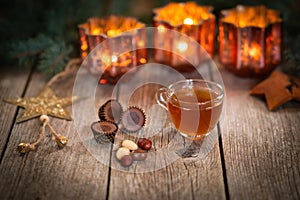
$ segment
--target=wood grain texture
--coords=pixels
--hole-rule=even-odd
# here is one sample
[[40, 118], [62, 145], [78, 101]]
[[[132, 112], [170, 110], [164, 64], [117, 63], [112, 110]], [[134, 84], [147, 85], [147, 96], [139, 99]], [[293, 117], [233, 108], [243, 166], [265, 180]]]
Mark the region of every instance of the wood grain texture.
[[[76, 104], [75, 111], [82, 110], [76, 117], [76, 123], [82, 121], [87, 127], [85, 133], [72, 122], [51, 118], [51, 122], [56, 131], [70, 138], [67, 147], [59, 150], [49, 136], [44, 138], [36, 151], [20, 157], [15, 149], [19, 142], [33, 142], [38, 136], [41, 124], [37, 118], [20, 124], [14, 124], [14, 114], [18, 109], [14, 106], [0, 102], [1, 118], [0, 126], [1, 130], [0, 143], [2, 150], [8, 135], [10, 136], [0, 168], [0, 199], [179, 199], [225, 199], [224, 184], [228, 184], [230, 199], [299, 199], [300, 189], [300, 124], [300, 103], [292, 102], [273, 112], [268, 111], [265, 102], [258, 98], [248, 95], [249, 89], [256, 84], [257, 80], [244, 79], [238, 78], [225, 71], [222, 71], [227, 94], [226, 111], [221, 128], [224, 155], [220, 155], [220, 149], [217, 143], [203, 152], [203, 158], [194, 158], [170, 160], [174, 155], [167, 149], [178, 148], [177, 144], [183, 145], [172, 128], [170, 120], [166, 116], [166, 112], [156, 105], [154, 96], [158, 88], [165, 84], [183, 78], [163, 69], [151, 68], [150, 71], [140, 71], [132, 81], [145, 80], [141, 82], [132, 84], [140, 86], [131, 91], [128, 83], [117, 86], [100, 86], [96, 90], [95, 100], [88, 98]], [[142, 107], [148, 113], [147, 126], [137, 134], [125, 134], [119, 130], [114, 147], [103, 149], [94, 142], [89, 127], [90, 120], [89, 113], [93, 120], [99, 106], [111, 97], [118, 98], [124, 107], [131, 105]], [[163, 151], [151, 160], [151, 156], [146, 162], [136, 163], [128, 169], [121, 167], [114, 154], [120, 142], [124, 138], [136, 139], [140, 137], [153, 137], [153, 153], [163, 149]], [[29, 71], [22, 72], [15, 71], [1, 71], [0, 87], [1, 97], [19, 97], [24, 89]], [[38, 73], [34, 73], [26, 90], [25, 97], [34, 96], [42, 89], [46, 82], [45, 77]], [[53, 85], [54, 91], [60, 96], [67, 96], [72, 94], [72, 82], [64, 82]], [[222, 170], [221, 156], [224, 156], [227, 178], [225, 183]], [[109, 159], [110, 168], [100, 159]], [[164, 79], [164, 83], [159, 85], [160, 79]], [[92, 109], [86, 109], [86, 105], [91, 105]], [[157, 164], [148, 166], [149, 161]], [[10, 125], [14, 125], [10, 134]], [[144, 84], [151, 79], [151, 84]], [[79, 91], [86, 91], [83, 86]], [[144, 168], [149, 172], [142, 173]], [[18, 116], [23, 112], [19, 109]], [[102, 156], [94, 155], [99, 152]], [[216, 138], [212, 138], [213, 144]], [[88, 82], [86, 78], [82, 81]], [[73, 110], [68, 106], [69, 111]]]
[[30, 68], [22, 69], [15, 67], [0, 67], [0, 114], [1, 112], [0, 119], [0, 130], [1, 135], [0, 140], [0, 152], [3, 152], [6, 142], [8, 138], [11, 127], [17, 110], [16, 106], [9, 104], [3, 101], [3, 99], [20, 97], [23, 93], [26, 86], [26, 82], [28, 81], [30, 72]]
[[[57, 132], [70, 138], [68, 144], [64, 149], [57, 149], [56, 143], [53, 141], [46, 130], [47, 137], [43, 139], [35, 152], [31, 152], [23, 156], [19, 156], [15, 150], [19, 142], [34, 142], [40, 131], [40, 121], [35, 119], [19, 124], [14, 125], [8, 145], [0, 169], [0, 195], [1, 199], [75, 199], [79, 197], [83, 199], [105, 199], [108, 181], [108, 167], [101, 164], [91, 155], [83, 145], [81, 140], [78, 136], [75, 128], [72, 122], [50, 117], [51, 123]], [[35, 73], [29, 85], [25, 96], [35, 96], [44, 87], [46, 78], [38, 73]], [[61, 89], [57, 86], [53, 89], [58, 95], [63, 96], [72, 95], [72, 88], [65, 89], [63, 85]], [[71, 112], [71, 107], [66, 108]]]
[[[158, 106], [155, 102], [155, 92], [162, 86], [154, 80], [159, 80], [161, 76], [167, 79], [168, 77], [175, 78], [174, 76], [169, 76], [162, 71], [156, 71], [155, 69], [147, 72], [138, 74], [136, 80], [144, 80], [143, 86], [132, 88], [132, 82], [126, 85], [122, 84], [120, 88], [120, 95], [119, 100], [124, 105], [129, 105], [138, 106], [144, 109], [147, 115], [147, 125], [140, 133], [119, 135], [118, 140], [114, 146], [113, 154], [114, 154], [123, 138], [127, 138], [135, 140], [139, 137], [147, 137], [152, 139], [153, 143], [153, 149], [148, 153], [148, 157], [146, 161], [138, 162], [134, 163], [131, 167], [125, 168], [120, 165], [113, 155], [109, 189], [108, 199], [117, 199], [121, 198], [126, 199], [224, 199], [225, 197], [223, 177], [218, 145], [219, 144], [215, 143], [204, 158], [191, 158], [170, 160], [174, 156], [174, 152], [169, 148], [177, 148], [170, 143], [174, 142], [174, 134], [181, 138], [171, 129], [169, 118], [166, 122], [166, 128], [160, 130], [159, 127], [153, 128], [156, 123], [165, 120], [166, 112], [159, 110]], [[147, 83], [152, 77], [152, 82], [148, 84]], [[176, 80], [168, 80], [173, 83]], [[143, 167], [147, 172], [143, 173]]]
[[273, 112], [269, 111], [264, 100], [249, 95], [248, 92], [259, 80], [242, 79], [234, 76], [223, 70], [223, 76], [226, 87], [227, 97], [227, 104], [225, 120], [226, 122], [222, 128], [222, 135], [227, 176], [230, 197], [233, 199], [299, 199], [300, 189], [300, 123], [300, 107], [299, 103], [289, 103]]

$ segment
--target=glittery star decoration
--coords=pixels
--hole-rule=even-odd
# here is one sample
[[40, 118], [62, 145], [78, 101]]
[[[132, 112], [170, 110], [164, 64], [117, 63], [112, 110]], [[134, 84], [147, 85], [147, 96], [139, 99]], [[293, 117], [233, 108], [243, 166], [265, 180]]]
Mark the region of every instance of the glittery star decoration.
[[43, 115], [47, 115], [59, 118], [68, 120], [72, 120], [71, 116], [70, 115], [64, 108], [65, 107], [71, 105], [73, 101], [75, 101], [79, 99], [79, 97], [75, 96], [66, 97], [62, 98], [57, 97], [53, 90], [49, 87], [45, 87], [36, 97], [23, 98], [11, 99], [5, 99], [6, 102], [12, 104], [25, 108], [25, 110], [21, 116], [17, 119], [17, 123], [18, 123]]

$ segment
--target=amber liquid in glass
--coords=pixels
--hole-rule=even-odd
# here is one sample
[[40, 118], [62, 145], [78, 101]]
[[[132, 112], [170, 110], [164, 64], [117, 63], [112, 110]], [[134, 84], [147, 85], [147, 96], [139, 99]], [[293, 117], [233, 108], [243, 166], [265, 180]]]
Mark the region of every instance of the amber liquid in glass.
[[[211, 100], [216, 98], [217, 96], [216, 92], [213, 91], [208, 88], [200, 88], [186, 88], [178, 90], [174, 93], [168, 101], [168, 108], [170, 116], [176, 128], [185, 136], [194, 140], [201, 139], [215, 127], [219, 119], [222, 109], [222, 101], [215, 103]], [[205, 103], [202, 105], [198, 104], [200, 103]]]

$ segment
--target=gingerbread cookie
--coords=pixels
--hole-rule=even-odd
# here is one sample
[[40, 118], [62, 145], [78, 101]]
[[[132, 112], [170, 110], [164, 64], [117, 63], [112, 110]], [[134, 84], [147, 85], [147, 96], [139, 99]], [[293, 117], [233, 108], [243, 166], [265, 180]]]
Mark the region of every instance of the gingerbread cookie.
[[288, 87], [289, 87], [293, 84], [290, 82], [290, 78], [287, 75], [283, 73], [278, 71], [274, 71], [269, 77], [254, 87], [250, 92], [251, 95], [264, 95], [266, 99], [269, 110], [273, 110], [280, 106], [281, 105], [293, 99], [292, 93], [289, 91]]

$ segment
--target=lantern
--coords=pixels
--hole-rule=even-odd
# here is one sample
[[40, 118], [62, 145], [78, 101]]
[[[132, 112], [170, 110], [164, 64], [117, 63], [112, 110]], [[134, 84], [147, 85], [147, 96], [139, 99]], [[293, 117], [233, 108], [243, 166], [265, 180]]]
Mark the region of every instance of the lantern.
[[222, 10], [219, 23], [219, 58], [224, 67], [231, 71], [235, 74], [244, 77], [253, 77], [265, 75], [269, 73], [281, 62], [282, 56], [282, 20], [278, 11], [267, 8], [263, 6], [243, 6], [239, 5], [236, 8], [228, 10]]
[[[154, 9], [154, 25], [157, 29], [154, 36], [154, 60], [159, 63], [170, 65], [180, 71], [189, 71], [189, 65], [197, 66], [201, 61], [199, 45], [193, 45], [192, 40], [194, 40], [200, 44], [211, 56], [214, 51], [214, 49], [215, 16], [211, 13], [214, 8], [207, 6], [200, 6], [193, 2], [187, 2], [185, 3], [170, 3], [164, 7]], [[178, 34], [174, 34], [175, 30], [191, 38], [190, 40], [185, 39]], [[172, 31], [168, 31], [170, 28]]]
[[[84, 58], [89, 54], [89, 62], [87, 62], [86, 66], [92, 74], [103, 74], [98, 82], [102, 84], [109, 83], [113, 84], [118, 81], [120, 77], [132, 69], [137, 67], [141, 64], [145, 64], [147, 61], [147, 56], [145, 47], [146, 43], [146, 34], [143, 29], [146, 25], [133, 18], [117, 16], [112, 15], [104, 18], [89, 18], [87, 22], [78, 26], [80, 48], [81, 52], [81, 57]], [[101, 43], [101, 49], [94, 48]], [[109, 38], [107, 42], [105, 40]]]

